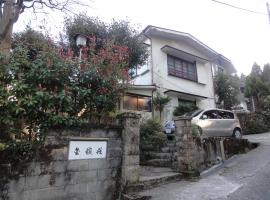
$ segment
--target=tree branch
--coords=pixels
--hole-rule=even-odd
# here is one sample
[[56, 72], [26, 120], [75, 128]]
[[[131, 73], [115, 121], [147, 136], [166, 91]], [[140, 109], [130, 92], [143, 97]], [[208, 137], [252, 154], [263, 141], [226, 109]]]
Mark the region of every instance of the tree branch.
[[6, 37], [11, 38], [11, 33], [13, 25], [18, 19], [21, 13], [22, 13], [26, 10], [24, 9], [33, 9], [33, 13], [35, 14], [39, 12], [38, 10], [42, 10], [46, 7], [55, 10], [57, 10], [68, 13], [72, 13], [74, 14], [69, 7], [70, 6], [74, 4], [82, 6], [87, 6], [87, 5], [79, 2], [83, 0], [0, 0], [0, 46], [2, 41], [6, 39]]

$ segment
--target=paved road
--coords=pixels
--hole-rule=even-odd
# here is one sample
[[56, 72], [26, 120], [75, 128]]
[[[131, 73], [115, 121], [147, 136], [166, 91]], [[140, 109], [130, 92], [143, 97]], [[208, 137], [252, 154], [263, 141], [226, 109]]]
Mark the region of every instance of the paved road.
[[201, 179], [193, 182], [187, 181], [176, 182], [146, 191], [142, 194], [151, 195], [153, 200], [270, 200], [270, 133], [266, 133], [264, 134], [250, 135], [245, 137], [251, 141], [256, 142], [260, 142], [260, 146], [246, 154], [238, 155], [231, 159], [222, 166], [211, 170], [203, 174]]

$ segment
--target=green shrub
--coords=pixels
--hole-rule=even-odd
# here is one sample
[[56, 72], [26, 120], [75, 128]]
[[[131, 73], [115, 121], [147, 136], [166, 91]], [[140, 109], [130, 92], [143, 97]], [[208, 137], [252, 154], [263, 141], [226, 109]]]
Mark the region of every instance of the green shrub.
[[265, 132], [270, 131], [270, 126], [269, 122], [270, 118], [270, 115], [266, 113], [251, 113], [249, 114], [243, 113], [239, 114], [237, 114], [244, 134], [252, 134], [261, 133]]
[[62, 48], [58, 48], [49, 40], [44, 43], [32, 44], [23, 43], [25, 40], [14, 41], [14, 47], [8, 58], [0, 52], [0, 139], [5, 140], [13, 140], [9, 135], [14, 135], [17, 139], [25, 139], [20, 136], [25, 133], [25, 127], [29, 133], [27, 140], [37, 140], [46, 136], [46, 131], [49, 127], [60, 126], [73, 126], [82, 121], [90, 120], [96, 116], [105, 116], [116, 109], [118, 100], [126, 86], [128, 74], [128, 51], [127, 47], [114, 44], [113, 41], [108, 40], [104, 41], [102, 48], [96, 49], [97, 44], [95, 38], [91, 38], [92, 43], [82, 50], [81, 59], [74, 58], [74, 55], [71, 49]]
[[192, 128], [191, 126], [192, 130], [192, 135], [195, 137], [200, 137], [202, 133], [201, 130], [201, 129], [198, 125], [192, 124]]
[[190, 112], [198, 109], [199, 108], [195, 105], [191, 103], [182, 103], [180, 104], [175, 108], [174, 113], [173, 111], [174, 116], [180, 116], [188, 112]]
[[5, 144], [4, 143], [0, 143], [0, 151], [3, 151], [5, 148]]
[[151, 146], [153, 150], [157, 150], [161, 149], [162, 146], [163, 148], [165, 141], [166, 143], [166, 136], [162, 131], [162, 127], [161, 123], [156, 120], [150, 119], [141, 125], [140, 130], [140, 143], [141, 149], [145, 149], [143, 148]]
[[163, 96], [159, 94], [161, 93], [157, 93], [157, 94], [153, 99], [153, 104], [155, 108], [155, 110], [158, 110], [159, 112], [160, 121], [161, 119], [161, 114], [163, 110], [165, 105], [170, 102], [171, 98], [167, 96]]

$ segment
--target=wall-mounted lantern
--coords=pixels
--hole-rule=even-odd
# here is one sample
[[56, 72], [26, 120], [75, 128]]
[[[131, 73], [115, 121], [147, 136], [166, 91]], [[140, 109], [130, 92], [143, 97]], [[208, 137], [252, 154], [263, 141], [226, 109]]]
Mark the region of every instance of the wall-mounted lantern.
[[87, 36], [80, 34], [76, 34], [75, 37], [76, 46], [79, 48], [79, 58], [81, 61], [82, 51], [82, 47], [85, 47], [87, 42]]
[[76, 44], [78, 47], [86, 46], [87, 38], [85, 35], [80, 34], [76, 34], [75, 38]]

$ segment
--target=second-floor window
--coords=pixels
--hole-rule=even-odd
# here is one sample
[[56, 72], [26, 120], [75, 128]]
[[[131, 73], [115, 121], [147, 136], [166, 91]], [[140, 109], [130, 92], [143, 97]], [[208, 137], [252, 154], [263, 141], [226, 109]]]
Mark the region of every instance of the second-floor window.
[[197, 81], [197, 76], [196, 63], [189, 62], [175, 57], [169, 55], [167, 56], [168, 74], [170, 75], [194, 81]]

